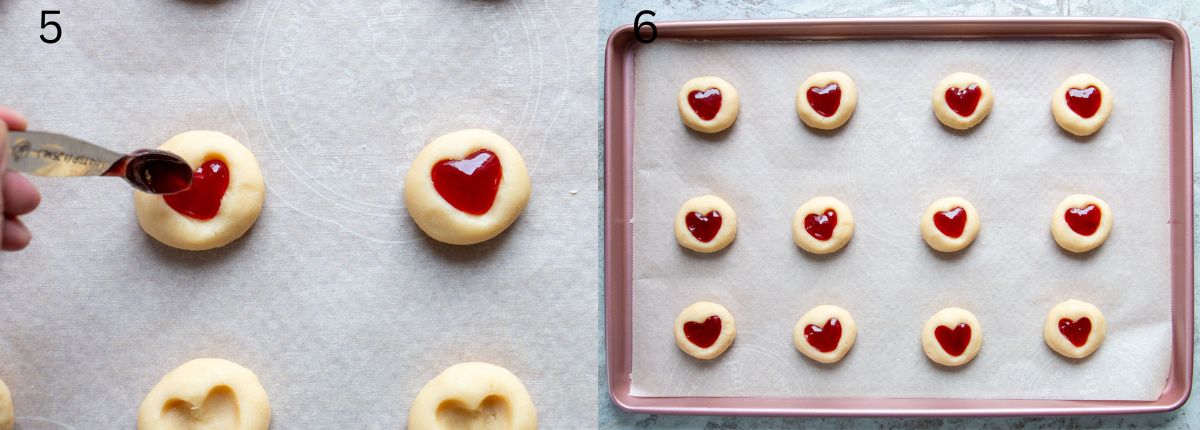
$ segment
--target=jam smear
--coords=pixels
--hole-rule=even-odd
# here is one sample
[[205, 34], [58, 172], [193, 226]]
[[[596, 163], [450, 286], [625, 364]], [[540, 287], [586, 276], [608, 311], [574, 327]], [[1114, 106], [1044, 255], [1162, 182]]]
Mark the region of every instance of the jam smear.
[[696, 212], [690, 212], [685, 217], [685, 224], [690, 233], [701, 242], [707, 243], [711, 241], [720, 230], [722, 223], [722, 219], [719, 212], [712, 210], [707, 215]]
[[936, 228], [945, 236], [956, 239], [960, 237], [964, 231], [967, 220], [967, 215], [965, 211], [962, 207], [957, 207], [948, 211], [939, 211], [933, 215], [933, 221]]
[[960, 356], [966, 349], [971, 339], [971, 329], [969, 325], [965, 323], [959, 323], [953, 330], [945, 326], [939, 326], [934, 330], [935, 337], [942, 349], [952, 356]]
[[804, 219], [805, 230], [813, 237], [819, 240], [825, 241], [830, 239], [837, 225], [837, 213], [832, 209], [826, 209], [823, 214], [808, 214]]
[[835, 350], [839, 344], [842, 334], [842, 328], [837, 318], [830, 318], [821, 326], [810, 324], [804, 328], [804, 332], [805, 338], [808, 343], [819, 351], [827, 353]]
[[685, 336], [690, 342], [701, 348], [707, 348], [713, 345], [721, 335], [722, 326], [722, 322], [719, 316], [714, 315], [709, 317], [701, 323], [690, 321], [685, 323], [683, 328]]
[[502, 166], [496, 154], [486, 149], [481, 149], [460, 160], [444, 160], [435, 164], [430, 173], [435, 190], [452, 206], [463, 212], [475, 215], [483, 215], [490, 210], [495, 200], [502, 177]]
[[1071, 343], [1077, 347], [1081, 347], [1085, 345], [1091, 332], [1092, 327], [1090, 319], [1085, 316], [1075, 321], [1072, 321], [1066, 318], [1060, 319], [1058, 326], [1060, 331]]
[[221, 201], [227, 190], [230, 181], [228, 167], [222, 160], [214, 159], [205, 162], [193, 173], [191, 187], [183, 191], [162, 196], [166, 203], [174, 210], [183, 215], [200, 220], [208, 220], [216, 217], [220, 210]]
[[838, 110], [840, 106], [841, 96], [841, 91], [838, 84], [835, 82], [822, 87], [810, 87], [806, 94], [807, 101], [814, 110], [819, 114], [826, 117], [832, 117]]
[[1082, 208], [1069, 208], [1064, 214], [1065, 221], [1071, 229], [1078, 234], [1085, 236], [1089, 236], [1095, 233], [1100, 225], [1102, 216], [1100, 208], [1092, 204]]
[[1096, 114], [1101, 106], [1102, 96], [1101, 92], [1096, 86], [1090, 86], [1084, 89], [1080, 89], [1072, 88], [1067, 91], [1066, 96], [1067, 106], [1074, 112], [1081, 117], [1086, 118], [1090, 118]]
[[952, 111], [963, 117], [968, 117], [973, 114], [976, 110], [982, 95], [982, 92], [976, 84], [971, 84], [965, 89], [954, 87], [947, 89], [945, 93], [945, 100]]
[[710, 88], [704, 91], [693, 91], [689, 94], [688, 101], [690, 106], [700, 118], [707, 121], [715, 118], [721, 108], [722, 98], [720, 90], [716, 88]]

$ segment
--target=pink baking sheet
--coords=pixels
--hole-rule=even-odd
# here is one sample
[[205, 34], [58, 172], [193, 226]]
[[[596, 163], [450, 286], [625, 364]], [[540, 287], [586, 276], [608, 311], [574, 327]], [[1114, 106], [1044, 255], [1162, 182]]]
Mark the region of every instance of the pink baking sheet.
[[616, 405], [633, 412], [723, 415], [837, 416], [986, 416], [1136, 413], [1166, 411], [1180, 407], [1190, 394], [1193, 322], [1191, 100], [1189, 44], [1185, 31], [1174, 23], [1161, 20], [1074, 18], [924, 18], [920, 19], [844, 19], [670, 22], [657, 23], [659, 39], [755, 40], [918, 39], [1010, 39], [1019, 38], [1060, 39], [1158, 38], [1173, 41], [1169, 139], [1171, 308], [1173, 321], [1171, 366], [1165, 386], [1157, 400], [1146, 401], [978, 399], [678, 397], [639, 397], [630, 395], [632, 363], [632, 223], [633, 68], [633, 54], [637, 45], [631, 25], [614, 30], [607, 45], [605, 83], [605, 197], [606, 339], [610, 394]]

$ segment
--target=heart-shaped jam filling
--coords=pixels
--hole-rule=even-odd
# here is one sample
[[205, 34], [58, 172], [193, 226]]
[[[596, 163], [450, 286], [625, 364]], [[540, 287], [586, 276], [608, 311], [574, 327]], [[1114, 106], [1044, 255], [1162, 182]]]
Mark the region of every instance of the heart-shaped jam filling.
[[968, 117], [973, 114], [976, 110], [982, 95], [982, 92], [976, 84], [971, 84], [965, 89], [954, 87], [947, 89], [945, 93], [945, 100], [950, 109], [959, 115], [964, 117]]
[[685, 223], [688, 230], [695, 238], [701, 242], [707, 243], [711, 241], [720, 230], [722, 223], [722, 219], [719, 212], [712, 210], [707, 215], [696, 212], [690, 212], [685, 217]]
[[496, 154], [486, 149], [481, 149], [460, 160], [444, 160], [435, 164], [430, 172], [434, 187], [441, 197], [458, 210], [475, 215], [482, 215], [488, 212], [494, 203], [502, 177], [502, 166]]
[[842, 328], [837, 318], [830, 318], [821, 326], [810, 324], [804, 328], [804, 332], [805, 338], [808, 343], [819, 351], [827, 353], [835, 350], [839, 344], [842, 334]]
[[936, 339], [944, 351], [953, 356], [960, 356], [966, 349], [971, 339], [971, 329], [969, 325], [965, 323], [959, 323], [953, 330], [945, 326], [938, 326], [935, 330], [934, 334]]
[[840, 105], [841, 97], [841, 91], [839, 85], [835, 82], [822, 87], [812, 87], [807, 91], [806, 96], [808, 102], [813, 109], [819, 114], [826, 117], [831, 117], [837, 112]]
[[1098, 207], [1093, 204], [1089, 204], [1085, 207], [1081, 208], [1070, 208], [1065, 212], [1064, 217], [1066, 222], [1071, 229], [1078, 234], [1085, 236], [1089, 236], [1096, 232], [1100, 225], [1102, 216], [1101, 211]]
[[702, 322], [689, 321], [684, 324], [683, 329], [686, 338], [692, 343], [701, 348], [707, 348], [713, 345], [721, 335], [722, 326], [722, 322], [719, 316], [712, 315]]
[[832, 209], [826, 209], [823, 214], [808, 214], [805, 218], [804, 223], [806, 232], [816, 239], [824, 241], [830, 239], [837, 225], [837, 213]]
[[1092, 328], [1090, 319], [1085, 316], [1075, 321], [1072, 321], [1066, 318], [1060, 319], [1058, 326], [1060, 331], [1071, 343], [1077, 347], [1082, 347], [1086, 344]]
[[173, 209], [179, 213], [192, 218], [202, 220], [208, 220], [214, 218], [219, 213], [222, 199], [225, 194], [229, 184], [229, 173], [228, 168], [224, 162], [217, 159], [205, 161], [194, 173], [191, 186], [184, 191], [163, 196], [166, 203]]
[[1096, 86], [1090, 86], [1084, 89], [1072, 88], [1067, 91], [1066, 96], [1067, 106], [1074, 112], [1081, 117], [1086, 118], [1090, 118], [1095, 115], [1101, 106], [1102, 96], [1101, 92]]
[[721, 107], [722, 98], [720, 90], [716, 88], [710, 88], [704, 91], [693, 91], [689, 93], [688, 102], [690, 106], [700, 118], [707, 121], [715, 118]]
[[948, 237], [957, 239], [961, 236], [965, 228], [967, 217], [965, 210], [961, 207], [957, 207], [948, 211], [939, 211], [933, 215], [933, 221], [936, 228], [944, 235]]

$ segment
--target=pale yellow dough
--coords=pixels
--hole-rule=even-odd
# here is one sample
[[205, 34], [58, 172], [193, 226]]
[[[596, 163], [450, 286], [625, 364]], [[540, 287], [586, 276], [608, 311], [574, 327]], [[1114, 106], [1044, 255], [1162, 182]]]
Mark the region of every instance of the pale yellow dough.
[[178, 134], [157, 148], [180, 155], [194, 170], [208, 160], [221, 160], [227, 165], [229, 174], [229, 185], [221, 200], [219, 212], [214, 218], [207, 220], [191, 218], [176, 211], [167, 204], [162, 196], [134, 191], [134, 202], [139, 223], [145, 232], [166, 245], [185, 250], [205, 250], [224, 246], [243, 236], [253, 226], [261, 211], [265, 194], [265, 186], [259, 164], [249, 149], [231, 137], [220, 132], [196, 130]]
[[0, 430], [13, 430], [15, 418], [13, 404], [9, 389], [5, 383], [0, 379]]
[[[404, 194], [407, 210], [418, 227], [433, 239], [452, 245], [469, 245], [484, 242], [500, 234], [513, 224], [525, 208], [531, 194], [530, 179], [522, 156], [506, 139], [492, 132], [479, 129], [467, 129], [443, 135], [432, 141], [421, 150], [413, 161], [405, 181]], [[446, 160], [456, 160], [464, 158], [482, 149], [487, 149], [496, 155], [501, 165], [501, 180], [492, 206], [486, 213], [479, 215], [462, 212], [450, 204], [437, 192], [432, 181], [431, 172], [436, 163]]]
[[[803, 315], [794, 327], [793, 342], [798, 351], [809, 358], [822, 363], [833, 363], [841, 360], [853, 346], [856, 339], [856, 324], [849, 312], [840, 307], [832, 305], [821, 305], [812, 309]], [[836, 348], [829, 352], [822, 352], [814, 347], [807, 341], [804, 332], [808, 325], [814, 325], [822, 328], [831, 319], [837, 319], [841, 327], [842, 333]]]
[[[682, 86], [678, 95], [678, 109], [684, 124], [695, 131], [707, 133], [718, 133], [730, 127], [736, 119], [739, 111], [739, 96], [733, 85], [721, 78], [710, 76], [691, 79]], [[688, 97], [692, 91], [704, 91], [715, 88], [720, 92], [722, 100], [720, 108], [715, 117], [710, 120], [705, 120], [699, 117], [689, 104]]]
[[[838, 251], [848, 243], [854, 233], [854, 222], [853, 217], [848, 207], [840, 201], [832, 197], [822, 196], [811, 199], [799, 207], [793, 216], [792, 231], [793, 241], [801, 248], [808, 252], [816, 254], [826, 254]], [[832, 209], [836, 212], [837, 222], [830, 238], [826, 240], [819, 240], [807, 232], [805, 228], [805, 218], [810, 214], [824, 214], [827, 209]]]
[[[941, 123], [948, 127], [961, 130], [972, 128], [984, 120], [991, 112], [994, 100], [993, 92], [988, 82], [978, 75], [962, 72], [957, 72], [949, 75], [941, 80], [935, 88], [932, 97], [932, 104], [935, 115]], [[945, 100], [945, 92], [951, 88], [966, 88], [972, 84], [977, 85], [982, 94], [975, 110], [971, 115], [964, 117], [953, 111]]]
[[[830, 130], [838, 128], [845, 124], [853, 114], [857, 103], [857, 90], [854, 81], [843, 72], [834, 71], [817, 73], [809, 77], [802, 83], [797, 91], [796, 100], [796, 107], [799, 117], [807, 126], [819, 129]], [[824, 87], [832, 83], [837, 83], [841, 93], [840, 101], [837, 111], [830, 117], [823, 116], [814, 109], [808, 101], [807, 93], [811, 87]]]
[[271, 410], [267, 395], [255, 374], [246, 368], [226, 360], [210, 358], [202, 358], [189, 361], [166, 374], [144, 399], [139, 408], [137, 428], [141, 430], [268, 430], [271, 418]]
[[[1051, 232], [1056, 242], [1064, 249], [1077, 253], [1087, 252], [1098, 247], [1104, 243], [1111, 232], [1113, 221], [1113, 215], [1111, 209], [1103, 200], [1091, 195], [1076, 194], [1066, 197], [1056, 208], [1052, 219]], [[1080, 235], [1070, 228], [1065, 219], [1066, 212], [1072, 208], [1084, 208], [1090, 204], [1095, 205], [1101, 212], [1101, 218], [1099, 226], [1095, 232], [1087, 236]]]
[[[1077, 136], [1088, 136], [1095, 133], [1102, 127], [1109, 117], [1113, 108], [1113, 95], [1110, 89], [1099, 79], [1089, 74], [1077, 74], [1066, 79], [1055, 91], [1052, 95], [1051, 106], [1053, 115], [1057, 124], [1065, 130]], [[1067, 104], [1067, 93], [1071, 88], [1084, 89], [1094, 85], [1100, 92], [1101, 104], [1096, 113], [1091, 118], [1084, 118], [1070, 109]]]
[[[719, 304], [708, 302], [696, 302], [683, 310], [678, 316], [674, 325], [674, 333], [676, 344], [682, 351], [695, 358], [703, 360], [713, 359], [724, 353], [732, 344], [736, 337], [736, 324], [734, 319], [727, 309]], [[704, 323], [710, 316], [717, 316], [721, 321], [721, 331], [714, 343], [706, 348], [702, 348], [692, 343], [686, 336], [684, 330], [684, 325], [688, 322]]]
[[[978, 354], [982, 345], [983, 334], [980, 324], [973, 314], [961, 308], [952, 307], [943, 309], [931, 317], [926, 323], [923, 329], [921, 338], [923, 350], [929, 359], [944, 366], [958, 366], [968, 363]], [[960, 356], [953, 356], [945, 351], [935, 337], [935, 331], [938, 326], [945, 326], [950, 329], [957, 327], [960, 323], [965, 323], [971, 328], [971, 337], [966, 348]]]
[[[1061, 355], [1071, 358], [1085, 358], [1097, 350], [1106, 337], [1107, 331], [1106, 321], [1103, 315], [1097, 307], [1091, 304], [1073, 299], [1055, 305], [1049, 312], [1045, 321], [1043, 333], [1045, 341], [1050, 348]], [[1086, 316], [1093, 326], [1086, 342], [1080, 347], [1075, 346], [1059, 329], [1059, 321], [1063, 318], [1076, 321]]]
[[[936, 201], [929, 205], [923, 215], [920, 224], [921, 235], [927, 244], [932, 248], [941, 252], [956, 252], [970, 245], [977, 237], [980, 227], [980, 217], [974, 206], [964, 199], [959, 197], [947, 197]], [[956, 238], [952, 238], [942, 233], [934, 223], [934, 215], [939, 212], [952, 210], [959, 207], [963, 208], [963, 211], [967, 218], [962, 234]]]
[[[735, 212], [729, 204], [718, 197], [710, 195], [706, 195], [690, 199], [682, 205], [675, 219], [675, 226], [674, 230], [677, 241], [682, 246], [697, 252], [710, 253], [723, 249], [731, 243], [736, 236], [737, 226], [737, 218]], [[690, 212], [698, 212], [706, 215], [715, 210], [721, 218], [721, 225], [716, 235], [709, 242], [700, 242], [688, 229], [685, 218]]]
[[499, 366], [478, 362], [468, 362], [454, 365], [432, 379], [420, 390], [410, 409], [408, 423], [408, 430], [533, 430], [537, 428], [537, 414], [532, 400], [524, 385], [513, 373]]

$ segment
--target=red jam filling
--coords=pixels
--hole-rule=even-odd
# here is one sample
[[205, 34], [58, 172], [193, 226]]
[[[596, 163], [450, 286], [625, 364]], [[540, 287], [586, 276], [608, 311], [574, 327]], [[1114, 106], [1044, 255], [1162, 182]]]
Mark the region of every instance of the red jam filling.
[[701, 323], [690, 321], [685, 323], [683, 328], [685, 336], [690, 342], [701, 348], [707, 348], [713, 345], [720, 336], [722, 327], [721, 319], [714, 314]]
[[968, 117], [973, 114], [976, 110], [982, 95], [982, 92], [976, 84], [971, 84], [965, 89], [954, 87], [947, 89], [945, 93], [945, 100], [952, 111], [963, 117]]
[[494, 203], [502, 177], [502, 166], [496, 154], [486, 149], [481, 149], [460, 160], [444, 160], [435, 164], [430, 173], [435, 190], [453, 207], [463, 212], [475, 215], [482, 215], [488, 212]]
[[965, 210], [961, 207], [957, 207], [948, 211], [942, 211], [938, 212], [933, 215], [933, 221], [936, 228], [944, 235], [948, 237], [957, 239], [961, 236], [965, 228], [967, 217]]
[[804, 222], [805, 230], [813, 237], [819, 240], [825, 241], [830, 239], [837, 225], [837, 213], [832, 209], [826, 209], [823, 214], [808, 214], [805, 218]]
[[194, 173], [191, 186], [184, 191], [163, 196], [166, 203], [173, 209], [182, 215], [201, 220], [208, 220], [216, 217], [220, 210], [221, 201], [227, 190], [230, 181], [228, 167], [223, 161], [216, 159], [205, 161]]
[[819, 351], [827, 353], [835, 350], [839, 344], [842, 334], [842, 329], [839, 320], [835, 318], [831, 318], [825, 322], [823, 326], [819, 326], [811, 324], [805, 327], [804, 334], [807, 342]]
[[1067, 106], [1074, 112], [1081, 117], [1086, 118], [1090, 118], [1097, 113], [1101, 105], [1102, 97], [1101, 92], [1096, 86], [1090, 86], [1084, 89], [1080, 89], [1072, 88], [1067, 91], [1066, 96]]
[[1081, 347], [1086, 344], [1092, 328], [1090, 319], [1085, 316], [1075, 321], [1067, 319], [1060, 319], [1058, 326], [1060, 331], [1071, 343], [1077, 347]]
[[688, 101], [689, 105], [701, 119], [708, 121], [716, 117], [721, 107], [722, 98], [720, 90], [716, 88], [710, 88], [704, 91], [693, 91], [689, 94]]
[[953, 329], [943, 326], [939, 326], [934, 330], [935, 337], [942, 349], [952, 356], [960, 356], [966, 349], [971, 339], [971, 327], [965, 323], [960, 323]]
[[831, 117], [837, 112], [840, 105], [841, 97], [841, 91], [839, 85], [835, 82], [822, 87], [812, 87], [807, 91], [806, 96], [808, 102], [813, 109], [819, 114], [826, 117]]
[[1102, 216], [1101, 211], [1095, 204], [1090, 204], [1083, 208], [1069, 208], [1064, 215], [1065, 220], [1069, 227], [1075, 232], [1084, 236], [1089, 236], [1095, 233], [1100, 225]]
[[690, 212], [685, 217], [685, 223], [688, 230], [695, 238], [701, 242], [707, 243], [711, 241], [720, 230], [722, 223], [722, 219], [719, 212], [713, 210], [706, 215], [698, 212]]

